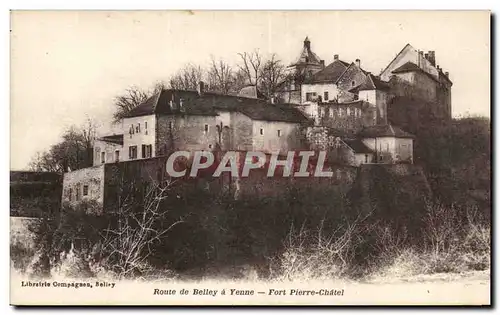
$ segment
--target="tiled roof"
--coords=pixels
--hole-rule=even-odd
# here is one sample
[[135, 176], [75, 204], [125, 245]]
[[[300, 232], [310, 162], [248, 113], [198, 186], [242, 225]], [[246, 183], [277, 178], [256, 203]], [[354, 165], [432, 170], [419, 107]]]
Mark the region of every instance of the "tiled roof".
[[381, 80], [377, 77], [371, 74], [368, 74], [365, 81], [361, 84], [349, 90], [349, 92], [354, 93], [365, 90], [385, 90], [389, 89], [389, 84]]
[[[303, 113], [294, 107], [284, 104], [270, 104], [263, 100], [238, 96], [226, 95], [210, 92], [205, 92], [200, 96], [197, 91], [173, 90], [163, 90], [158, 94], [152, 97], [131, 111], [127, 117], [131, 117], [155, 114], [168, 115], [176, 115], [180, 114], [191, 115], [217, 116], [217, 110], [233, 111], [237, 111], [255, 120], [278, 121], [304, 123], [310, 121]], [[172, 106], [169, 104], [172, 100]], [[180, 105], [182, 99], [182, 106]]]
[[333, 62], [326, 67], [322, 70], [313, 75], [310, 81], [312, 83], [329, 82], [333, 83], [337, 81], [347, 68], [350, 64], [346, 62], [342, 61], [338, 59]]
[[358, 134], [359, 137], [364, 138], [389, 137], [404, 138], [415, 138], [412, 134], [406, 132], [399, 128], [399, 127], [388, 124], [384, 125], [378, 125], [366, 127], [361, 130]]
[[356, 153], [374, 153], [374, 151], [369, 148], [359, 139], [356, 139], [352, 140], [344, 140], [345, 143]]

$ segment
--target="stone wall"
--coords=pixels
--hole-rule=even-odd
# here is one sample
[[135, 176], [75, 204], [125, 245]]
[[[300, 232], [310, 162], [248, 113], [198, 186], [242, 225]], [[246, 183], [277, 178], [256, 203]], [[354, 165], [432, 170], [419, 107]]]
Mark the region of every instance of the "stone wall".
[[106, 164], [104, 165], [94, 166], [70, 172], [64, 174], [62, 197], [62, 203], [66, 203], [70, 205], [75, 205], [83, 201], [94, 202], [98, 203], [96, 211], [101, 212], [104, 199], [105, 183], [105, 168], [109, 165], [115, 165], [113, 164]]
[[[173, 116], [157, 116], [157, 137], [156, 146], [157, 156], [164, 155], [168, 152], [183, 150], [191, 151], [200, 150], [209, 150], [215, 147], [218, 139], [216, 116], [186, 115], [177, 115]], [[204, 129], [206, 125], [208, 130]]]

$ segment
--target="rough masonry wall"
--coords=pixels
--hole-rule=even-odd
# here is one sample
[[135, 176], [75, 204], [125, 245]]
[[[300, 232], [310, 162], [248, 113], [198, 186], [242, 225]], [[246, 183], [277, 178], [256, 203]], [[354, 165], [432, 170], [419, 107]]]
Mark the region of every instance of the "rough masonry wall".
[[363, 83], [366, 79], [366, 75], [360, 68], [355, 65], [351, 65], [344, 73], [339, 79], [337, 83], [339, 89], [342, 90], [347, 91]]
[[287, 154], [288, 151], [293, 151], [303, 149], [305, 141], [301, 126], [297, 123], [262, 121], [253, 121], [253, 150], [267, 153], [278, 152], [282, 154]]
[[[176, 116], [157, 116], [157, 139], [156, 146], [158, 155], [164, 155], [168, 152], [179, 150], [195, 151], [196, 150], [210, 150], [215, 147], [218, 139], [216, 116], [174, 115]], [[208, 128], [208, 131], [205, 130], [205, 124]]]
[[[104, 169], [106, 165], [100, 165], [86, 168], [70, 172], [64, 174], [63, 183], [62, 203], [68, 203], [71, 205], [75, 205], [82, 201], [96, 201], [100, 208], [95, 210], [102, 211], [102, 207], [104, 194]], [[88, 194], [84, 196], [84, 187], [88, 186]]]
[[231, 115], [230, 137], [231, 139], [230, 149], [232, 150], [253, 151], [253, 130], [253, 121], [249, 117], [238, 112], [232, 112]]

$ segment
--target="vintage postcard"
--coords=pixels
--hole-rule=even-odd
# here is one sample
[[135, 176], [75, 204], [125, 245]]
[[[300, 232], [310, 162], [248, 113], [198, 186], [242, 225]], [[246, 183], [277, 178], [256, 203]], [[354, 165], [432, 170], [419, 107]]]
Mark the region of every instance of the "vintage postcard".
[[10, 303], [14, 305], [359, 305], [490, 305], [491, 233], [490, 11], [12, 11], [10, 30], [11, 93], [10, 114]]

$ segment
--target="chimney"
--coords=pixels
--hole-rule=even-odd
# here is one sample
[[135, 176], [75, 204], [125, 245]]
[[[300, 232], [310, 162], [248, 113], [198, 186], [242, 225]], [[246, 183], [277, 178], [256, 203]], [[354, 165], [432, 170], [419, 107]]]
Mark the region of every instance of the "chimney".
[[360, 68], [361, 68], [360, 59], [356, 59], [355, 61], [357, 66]]
[[309, 51], [310, 49], [310, 41], [306, 35], [306, 37], [304, 41], [304, 47], [308, 49]]
[[339, 56], [340, 55], [336, 54], [334, 56], [334, 61], [339, 60]]
[[440, 66], [438, 64], [436, 67], [438, 71], [441, 70]]
[[449, 72], [447, 72], [449, 71], [445, 72], [445, 76], [448, 77], [449, 77]]
[[320, 63], [323, 69], [325, 66], [325, 61], [324, 60], [320, 60]]
[[424, 56], [423, 55], [423, 51], [420, 51], [419, 49], [418, 54], [418, 66], [421, 67], [423, 66], [423, 60]]
[[198, 95], [201, 96], [204, 94], [205, 90], [205, 83], [203, 81], [199, 81], [197, 89]]
[[428, 51], [427, 56], [429, 57], [425, 58], [434, 66], [436, 66], [435, 53], [435, 51]]

